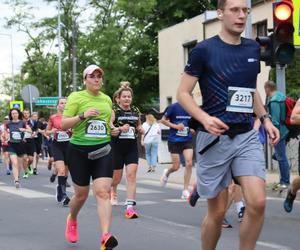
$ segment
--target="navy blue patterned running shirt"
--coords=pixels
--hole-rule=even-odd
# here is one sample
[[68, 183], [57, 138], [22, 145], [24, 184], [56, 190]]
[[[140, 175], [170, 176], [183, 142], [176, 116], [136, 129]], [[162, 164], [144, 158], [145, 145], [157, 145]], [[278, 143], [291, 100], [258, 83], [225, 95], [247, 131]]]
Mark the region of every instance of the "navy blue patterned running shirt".
[[[251, 117], [252, 116], [251, 112], [237, 111], [226, 111], [226, 107], [229, 105], [227, 100], [230, 100], [229, 87], [236, 89], [236, 87], [251, 89], [256, 89], [257, 76], [260, 71], [260, 63], [259, 59], [260, 53], [260, 47], [256, 42], [250, 39], [241, 38], [241, 44], [237, 45], [228, 44], [222, 41], [218, 35], [197, 44], [190, 54], [188, 62], [184, 70], [188, 74], [198, 78], [201, 91], [203, 98], [203, 102], [202, 109], [210, 115], [217, 117], [226, 123], [250, 123]], [[254, 101], [248, 96], [239, 96], [236, 98], [242, 98], [241, 101], [245, 98]]]

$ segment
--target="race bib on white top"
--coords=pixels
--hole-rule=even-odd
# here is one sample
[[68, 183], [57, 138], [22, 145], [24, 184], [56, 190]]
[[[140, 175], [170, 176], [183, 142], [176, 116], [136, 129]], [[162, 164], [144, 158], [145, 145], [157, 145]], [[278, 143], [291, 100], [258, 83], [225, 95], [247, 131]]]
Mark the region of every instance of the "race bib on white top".
[[176, 133], [177, 136], [186, 137], [188, 136], [189, 131], [189, 127], [184, 127], [184, 129], [182, 130], [178, 130]]
[[129, 127], [129, 128], [128, 132], [121, 132], [119, 136], [119, 139], [135, 139], [135, 128], [133, 127]]
[[31, 138], [31, 135], [33, 135], [29, 132], [24, 132], [24, 138], [27, 139]]
[[11, 132], [11, 136], [13, 140], [20, 141], [22, 140], [21, 132]]
[[101, 138], [107, 137], [107, 131], [106, 122], [98, 120], [91, 120], [87, 122], [86, 127], [86, 131], [85, 135], [86, 137]]
[[253, 113], [253, 109], [254, 97], [255, 89], [251, 88], [233, 87], [228, 87], [228, 100], [227, 104], [226, 111], [244, 113]]
[[67, 132], [63, 131], [58, 131], [60, 132], [57, 132], [56, 138], [57, 142], [62, 142], [69, 141], [70, 139], [69, 134]]

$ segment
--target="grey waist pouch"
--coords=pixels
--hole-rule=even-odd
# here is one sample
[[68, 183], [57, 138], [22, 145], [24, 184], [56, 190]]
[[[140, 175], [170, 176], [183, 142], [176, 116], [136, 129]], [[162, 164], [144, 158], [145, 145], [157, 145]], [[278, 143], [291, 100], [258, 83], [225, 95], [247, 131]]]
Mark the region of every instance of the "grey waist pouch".
[[95, 160], [105, 156], [109, 154], [111, 150], [111, 148], [110, 144], [107, 144], [107, 145], [94, 151], [88, 153], [88, 159], [93, 160]]

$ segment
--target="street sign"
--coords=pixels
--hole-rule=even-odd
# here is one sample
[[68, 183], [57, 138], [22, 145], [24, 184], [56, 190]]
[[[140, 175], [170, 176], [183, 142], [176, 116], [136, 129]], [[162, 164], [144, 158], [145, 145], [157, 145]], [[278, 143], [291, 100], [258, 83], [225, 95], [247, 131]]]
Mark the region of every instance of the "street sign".
[[24, 102], [28, 103], [35, 102], [35, 101], [39, 96], [39, 91], [36, 86], [32, 85], [33, 84], [29, 84], [27, 85], [26, 85], [22, 88], [21, 95]]
[[55, 106], [57, 105], [58, 97], [38, 97], [35, 102], [35, 105], [42, 106]]
[[293, 0], [294, 10], [293, 19], [293, 23], [295, 28], [294, 35], [294, 45], [296, 46], [300, 46], [300, 0]]
[[21, 112], [24, 110], [24, 106], [23, 101], [10, 101], [10, 109], [15, 108], [19, 109]]

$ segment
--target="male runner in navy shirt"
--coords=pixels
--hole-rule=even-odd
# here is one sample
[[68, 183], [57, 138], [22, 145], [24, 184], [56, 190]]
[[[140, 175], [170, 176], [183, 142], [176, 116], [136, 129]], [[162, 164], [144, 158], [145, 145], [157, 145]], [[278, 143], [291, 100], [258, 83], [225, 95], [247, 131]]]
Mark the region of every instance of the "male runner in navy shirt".
[[189, 197], [190, 193], [188, 189], [191, 177], [192, 170], [193, 148], [192, 139], [192, 135], [191, 131], [189, 127], [189, 122], [191, 117], [182, 107], [179, 103], [175, 103], [169, 106], [168, 106], [161, 120], [161, 123], [170, 128], [168, 138], [168, 148], [171, 155], [172, 161], [172, 165], [169, 169], [165, 169], [160, 179], [162, 186], [166, 185], [170, 174], [178, 170], [180, 166], [180, 154], [183, 154], [185, 161], [184, 181], [184, 185], [181, 197], [182, 199], [186, 199]]
[[[244, 30], [249, 9], [247, 7], [246, 0], [219, 0], [217, 12], [222, 25], [219, 35], [206, 40], [200, 43], [192, 50], [177, 92], [177, 97], [179, 102], [187, 112], [191, 114], [200, 123], [196, 146], [197, 157], [197, 186], [200, 197], [207, 199], [208, 207], [208, 213], [202, 224], [202, 250], [215, 249], [221, 233], [221, 224], [225, 214], [228, 196], [228, 187], [232, 178], [241, 185], [246, 203], [246, 209], [243, 221], [240, 228], [240, 249], [254, 249], [263, 224], [266, 199], [265, 188], [265, 168], [264, 153], [256, 132], [252, 129], [250, 121], [254, 111], [264, 124], [272, 145], [279, 141], [279, 132], [273, 125], [263, 106], [260, 96], [256, 89], [257, 74], [260, 72], [259, 47], [253, 40], [242, 38], [241, 34]], [[200, 109], [190, 94], [193, 90], [197, 82], [199, 82], [203, 98], [203, 105]]]

